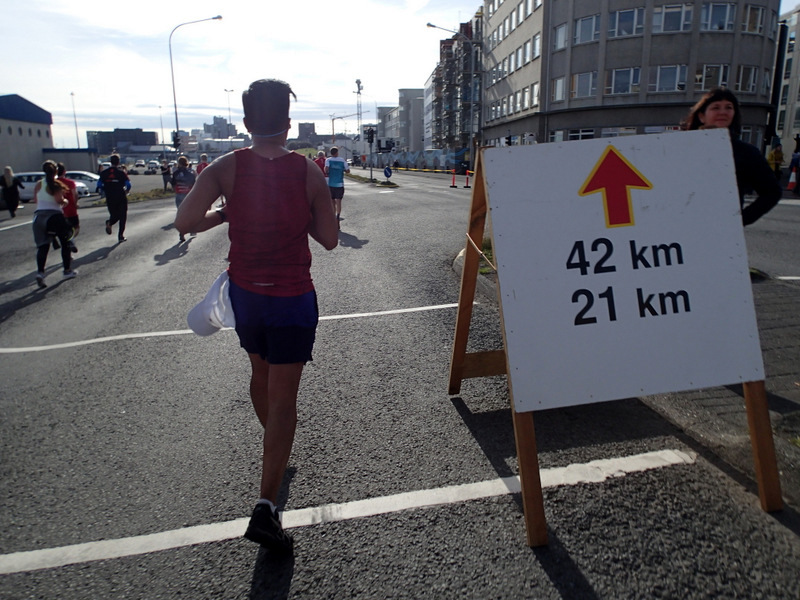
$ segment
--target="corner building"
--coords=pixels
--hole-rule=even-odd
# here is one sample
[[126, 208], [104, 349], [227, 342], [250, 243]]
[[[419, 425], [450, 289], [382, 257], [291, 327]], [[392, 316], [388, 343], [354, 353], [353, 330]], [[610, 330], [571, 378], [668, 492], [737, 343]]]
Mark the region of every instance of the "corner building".
[[483, 72], [484, 80], [483, 117], [483, 144], [492, 145], [535, 143], [664, 132], [676, 129], [690, 108], [706, 90], [725, 85], [738, 96], [743, 110], [743, 140], [761, 146], [770, 108], [778, 33], [779, 0], [741, 0], [725, 2], [642, 0], [487, 0], [484, 4]]

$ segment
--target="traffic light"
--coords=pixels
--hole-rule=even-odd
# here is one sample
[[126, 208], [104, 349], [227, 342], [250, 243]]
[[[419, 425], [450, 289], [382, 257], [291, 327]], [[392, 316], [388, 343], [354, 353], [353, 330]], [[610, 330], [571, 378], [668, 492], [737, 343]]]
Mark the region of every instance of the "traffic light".
[[371, 145], [374, 141], [374, 133], [375, 133], [373, 128], [369, 128], [366, 132], [367, 138], [367, 142]]
[[508, 146], [512, 145], [512, 135], [511, 137], [510, 135], [505, 137], [505, 144]]
[[180, 137], [178, 133], [179, 132], [173, 132], [172, 142], [172, 146], [177, 150], [179, 149], [181, 143], [180, 141]]

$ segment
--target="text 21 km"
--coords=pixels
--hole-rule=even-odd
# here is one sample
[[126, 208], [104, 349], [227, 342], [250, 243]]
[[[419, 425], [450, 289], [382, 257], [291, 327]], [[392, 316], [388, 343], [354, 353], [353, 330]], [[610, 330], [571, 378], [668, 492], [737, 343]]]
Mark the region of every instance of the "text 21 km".
[[[594, 262], [587, 257], [586, 243], [582, 241], [574, 242], [566, 263], [566, 269], [577, 269], [582, 276], [615, 272], [617, 268], [612, 259], [614, 251], [613, 243], [608, 238], [597, 238], [589, 245], [589, 253]], [[639, 318], [672, 314], [691, 311], [688, 293], [684, 290], [648, 293], [641, 288], [636, 288], [636, 294]], [[657, 268], [683, 264], [683, 252], [679, 243], [646, 245], [639, 245], [632, 239], [629, 243], [631, 266], [633, 270]], [[595, 294], [589, 289], [577, 289], [572, 296], [572, 303], [581, 305], [574, 321], [575, 326], [597, 323], [597, 317], [593, 313], [595, 303]], [[608, 286], [604, 291], [596, 295], [598, 299], [605, 302], [608, 320], [617, 321], [617, 315], [613, 286]]]

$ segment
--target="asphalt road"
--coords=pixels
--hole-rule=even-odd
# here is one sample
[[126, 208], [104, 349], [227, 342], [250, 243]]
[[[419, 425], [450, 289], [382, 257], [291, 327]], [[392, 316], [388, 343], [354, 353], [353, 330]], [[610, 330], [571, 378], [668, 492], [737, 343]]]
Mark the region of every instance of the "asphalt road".
[[[550, 544], [545, 548], [527, 548], [519, 494], [512, 491], [516, 457], [505, 378], [466, 380], [458, 397], [447, 396], [447, 380], [460, 282], [451, 265], [466, 238], [470, 189], [450, 189], [448, 179], [396, 174], [400, 189], [384, 190], [365, 184], [347, 184], [339, 247], [329, 253], [315, 246], [313, 271], [322, 315], [313, 362], [307, 366], [300, 395], [300, 423], [284, 491], [287, 523], [296, 537], [295, 558], [279, 562], [240, 537], [256, 497], [260, 464], [260, 433], [247, 396], [248, 364], [232, 330], [201, 339], [187, 332], [185, 316], [225, 265], [227, 234], [221, 227], [178, 245], [172, 199], [131, 205], [126, 244], [103, 232], [104, 207], [82, 209], [76, 279], [59, 283], [58, 254], [50, 254], [47, 290], [35, 288], [34, 252], [29, 225], [0, 222], [2, 276], [0, 284], [0, 450], [0, 598], [756, 598], [799, 598], [800, 531], [761, 510], [753, 486], [721, 466], [715, 456], [636, 399], [536, 413], [536, 424]], [[479, 298], [471, 326], [470, 350], [497, 349], [502, 343], [497, 305]]]

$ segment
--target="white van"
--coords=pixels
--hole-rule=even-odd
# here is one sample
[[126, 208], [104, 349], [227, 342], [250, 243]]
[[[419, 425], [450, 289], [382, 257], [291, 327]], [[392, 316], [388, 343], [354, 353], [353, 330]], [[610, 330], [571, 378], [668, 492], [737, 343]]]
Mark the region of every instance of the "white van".
[[160, 165], [159, 161], [153, 160], [152, 160], [147, 163], [147, 168], [150, 169], [159, 169]]

